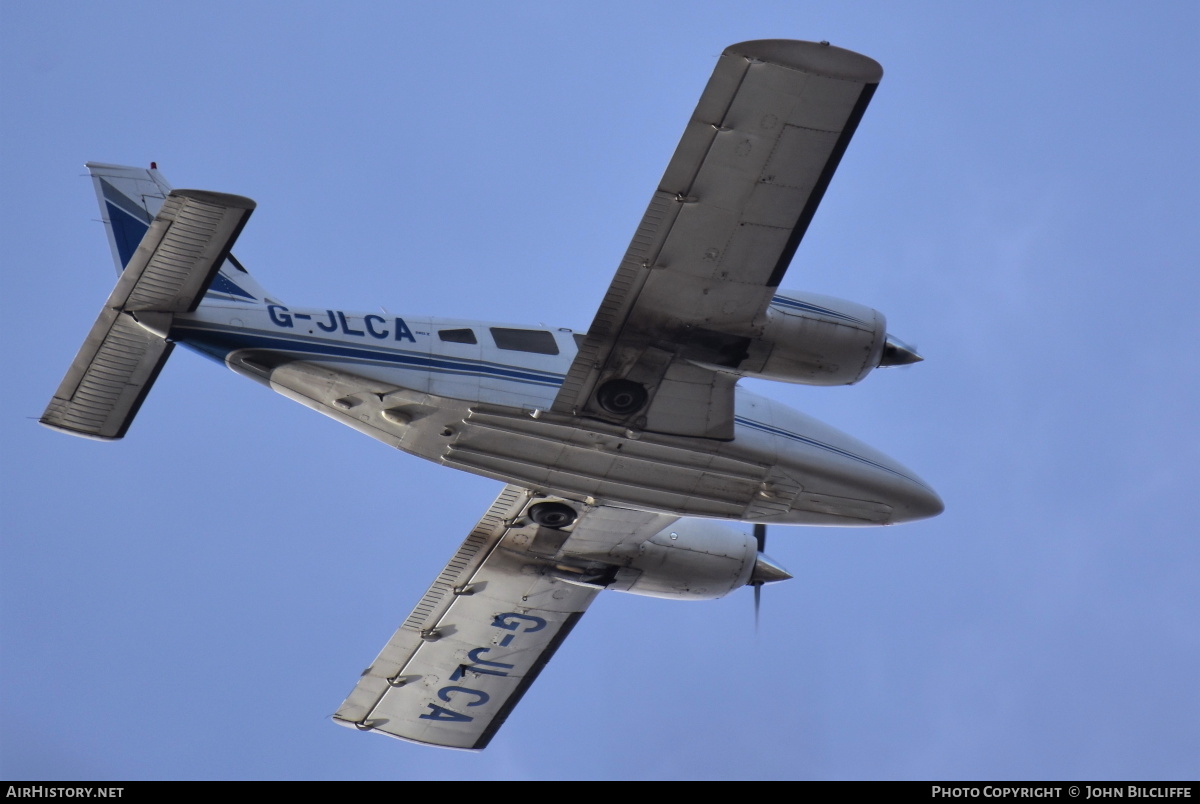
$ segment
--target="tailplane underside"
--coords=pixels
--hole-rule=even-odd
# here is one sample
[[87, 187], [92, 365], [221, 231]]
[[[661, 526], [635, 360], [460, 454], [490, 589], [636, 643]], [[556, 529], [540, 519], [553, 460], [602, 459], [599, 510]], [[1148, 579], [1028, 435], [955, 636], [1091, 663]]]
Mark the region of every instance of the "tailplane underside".
[[40, 420], [43, 425], [75, 435], [111, 441], [123, 437], [174, 346], [167, 338], [174, 315], [196, 309], [256, 204], [248, 198], [202, 191], [172, 191], [160, 206], [67, 373]]

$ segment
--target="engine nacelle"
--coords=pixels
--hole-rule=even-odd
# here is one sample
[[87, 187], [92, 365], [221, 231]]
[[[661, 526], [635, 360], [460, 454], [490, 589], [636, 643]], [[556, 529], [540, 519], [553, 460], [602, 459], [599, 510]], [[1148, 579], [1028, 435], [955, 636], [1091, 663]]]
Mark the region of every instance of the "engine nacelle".
[[643, 543], [638, 554], [627, 567], [617, 570], [613, 581], [607, 585], [607, 589], [652, 597], [682, 599], [708, 599], [721, 597], [749, 582], [758, 556], [756, 540], [748, 534], [711, 520], [682, 519]]
[[792, 383], [827, 386], [852, 384], [861, 380], [873, 369], [880, 365], [888, 339], [885, 316], [874, 309], [848, 301], [810, 293], [791, 293], [788, 297], [778, 293], [767, 310], [767, 321], [761, 337], [752, 343], [746, 360], [740, 368], [742, 375]]

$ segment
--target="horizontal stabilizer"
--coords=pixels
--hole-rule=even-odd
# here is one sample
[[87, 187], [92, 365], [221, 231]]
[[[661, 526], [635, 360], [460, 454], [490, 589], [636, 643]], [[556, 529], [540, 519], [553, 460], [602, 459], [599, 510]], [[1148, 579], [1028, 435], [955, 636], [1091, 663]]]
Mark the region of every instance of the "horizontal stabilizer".
[[106, 440], [122, 438], [174, 345], [166, 341], [173, 313], [190, 312], [197, 307], [254, 208], [255, 202], [240, 196], [193, 190], [177, 190], [170, 193], [136, 250], [40, 421], [43, 425], [75, 435]]

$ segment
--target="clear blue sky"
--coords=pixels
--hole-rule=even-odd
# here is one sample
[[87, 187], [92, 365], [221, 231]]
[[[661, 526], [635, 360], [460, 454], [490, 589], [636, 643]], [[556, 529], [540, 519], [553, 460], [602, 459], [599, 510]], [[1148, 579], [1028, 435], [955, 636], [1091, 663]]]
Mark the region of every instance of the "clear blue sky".
[[[0, 581], [0, 777], [46, 779], [223, 778], [559, 779], [792, 778], [1197, 778], [1200, 774], [1200, 571], [1196, 495], [1200, 446], [1197, 332], [1200, 103], [1195, 81], [1200, 8], [1196, 3], [477, 3], [0, 3], [0, 163], [6, 329]], [[931, 482], [948, 503], [940, 519], [888, 529], [775, 529], [769, 551], [797, 577], [766, 590], [762, 628], [755, 638], [749, 590], [706, 604], [603, 594], [484, 754], [432, 750], [337, 727], [327, 719], [497, 492], [500, 485], [401, 455], [190, 354], [177, 351], [123, 443], [72, 440], [35, 424], [115, 280], [84, 160], [159, 165], [176, 185], [245, 194], [260, 203], [236, 250], [263, 284], [291, 303], [587, 327], [721, 49], [746, 38], [825, 39], [880, 60], [886, 75], [784, 283], [881, 308], [895, 333], [919, 346], [928, 361], [839, 389], [756, 386], [895, 455]]]

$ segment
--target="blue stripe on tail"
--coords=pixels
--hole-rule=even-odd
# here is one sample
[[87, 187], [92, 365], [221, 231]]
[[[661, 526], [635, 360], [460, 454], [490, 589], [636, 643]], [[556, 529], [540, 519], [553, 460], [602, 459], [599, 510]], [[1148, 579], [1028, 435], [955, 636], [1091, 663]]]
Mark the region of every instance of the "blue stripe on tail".
[[149, 227], [147, 223], [135, 218], [111, 202], [107, 202], [107, 207], [109, 219], [122, 267], [126, 267]]

